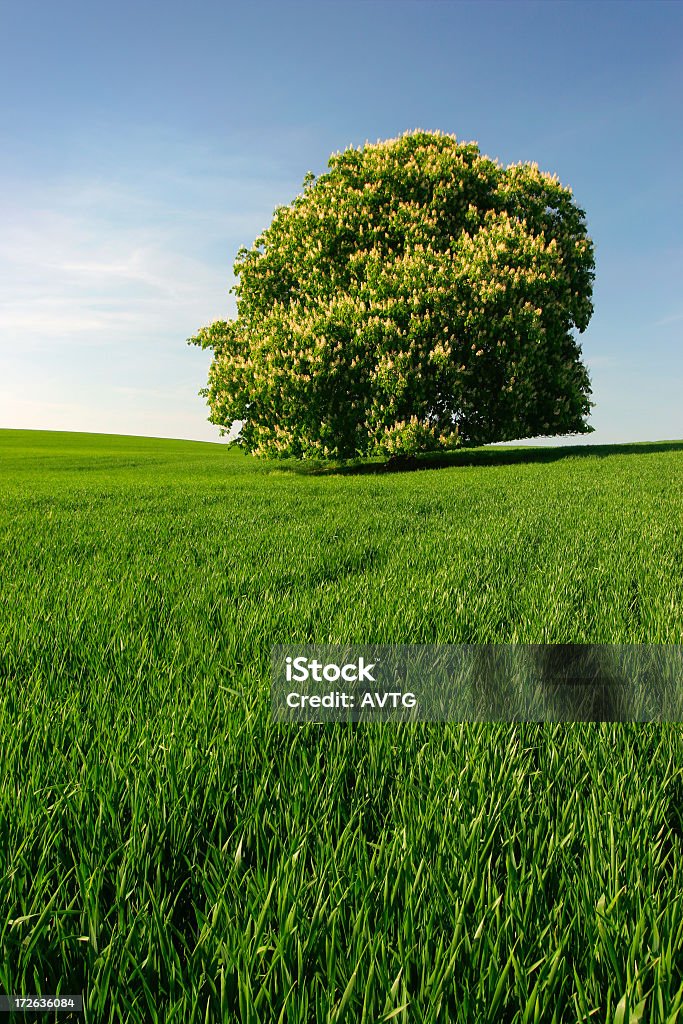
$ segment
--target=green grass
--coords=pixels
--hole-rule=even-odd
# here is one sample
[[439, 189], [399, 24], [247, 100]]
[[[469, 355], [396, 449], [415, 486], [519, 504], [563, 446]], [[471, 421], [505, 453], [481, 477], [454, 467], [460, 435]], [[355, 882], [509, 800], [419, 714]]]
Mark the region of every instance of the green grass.
[[302, 473], [289, 463], [261, 463], [219, 445], [101, 435], [0, 431], [0, 991], [84, 992], [87, 1022], [411, 1022], [683, 1022], [683, 744], [680, 724], [486, 723], [294, 726], [270, 721], [270, 649], [276, 643], [680, 643], [683, 632], [683, 443], [559, 449], [498, 448], [455, 454], [440, 468], [389, 474], [377, 466]]

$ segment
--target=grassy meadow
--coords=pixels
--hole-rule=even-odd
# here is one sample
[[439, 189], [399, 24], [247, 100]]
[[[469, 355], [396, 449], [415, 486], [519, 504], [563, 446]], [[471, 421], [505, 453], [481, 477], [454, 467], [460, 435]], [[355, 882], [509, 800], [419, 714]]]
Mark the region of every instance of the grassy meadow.
[[564, 449], [490, 448], [421, 463], [419, 472], [384, 472], [379, 464], [305, 472], [288, 462], [259, 462], [222, 445], [118, 436], [1, 430], [0, 440], [0, 993], [84, 993], [84, 1022], [296, 1024], [436, 1024], [440, 1022], [683, 1024], [683, 725], [649, 723], [282, 725], [270, 720], [271, 646], [289, 643], [681, 643], [683, 635], [683, 442]]

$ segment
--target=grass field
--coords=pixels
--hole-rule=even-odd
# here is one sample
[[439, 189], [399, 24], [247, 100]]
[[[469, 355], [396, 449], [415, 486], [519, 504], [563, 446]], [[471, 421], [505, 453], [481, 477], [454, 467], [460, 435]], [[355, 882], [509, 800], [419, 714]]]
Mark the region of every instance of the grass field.
[[453, 455], [442, 467], [395, 474], [372, 468], [302, 473], [287, 463], [261, 463], [219, 445], [127, 437], [3, 430], [0, 434], [0, 991], [85, 993], [85, 1022], [234, 1022], [273, 1024], [403, 1022], [683, 1022], [683, 726], [672, 723], [284, 725], [270, 721], [270, 648], [277, 643], [681, 643], [683, 634], [683, 442], [566, 449], [491, 449]]

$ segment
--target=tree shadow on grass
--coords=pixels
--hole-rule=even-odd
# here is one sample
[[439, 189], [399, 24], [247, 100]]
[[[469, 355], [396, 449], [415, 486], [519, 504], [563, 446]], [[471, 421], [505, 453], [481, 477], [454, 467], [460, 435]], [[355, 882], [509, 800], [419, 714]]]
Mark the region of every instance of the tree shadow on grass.
[[641, 455], [683, 451], [683, 440], [604, 445], [576, 445], [552, 447], [487, 447], [467, 449], [445, 453], [427, 453], [418, 456], [368, 462], [356, 461], [344, 464], [323, 465], [319, 463], [299, 463], [288, 467], [296, 473], [307, 475], [358, 475], [398, 473], [434, 469], [473, 466], [497, 466], [555, 462], [564, 459], [582, 457], [603, 458], [616, 455]]

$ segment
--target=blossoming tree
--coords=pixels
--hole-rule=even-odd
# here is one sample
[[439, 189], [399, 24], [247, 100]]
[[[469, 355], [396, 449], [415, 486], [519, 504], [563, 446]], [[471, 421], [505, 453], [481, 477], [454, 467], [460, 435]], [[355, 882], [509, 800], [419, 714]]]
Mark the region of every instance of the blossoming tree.
[[481, 154], [476, 143], [459, 143], [454, 136], [415, 130], [395, 139], [332, 155], [325, 175], [305, 174], [303, 191], [290, 206], [276, 208], [272, 222], [250, 249], [240, 248], [235, 265], [238, 319], [211, 323], [187, 341], [214, 350], [205, 396], [214, 422], [226, 434], [235, 420], [243, 422], [237, 443], [255, 455], [347, 459], [355, 456], [400, 455], [537, 436], [589, 432], [590, 381], [572, 330], [585, 331], [592, 313], [593, 246], [585, 231], [585, 213], [574, 204], [571, 190], [533, 164], [513, 164], [505, 168]]

